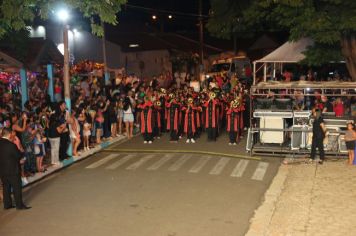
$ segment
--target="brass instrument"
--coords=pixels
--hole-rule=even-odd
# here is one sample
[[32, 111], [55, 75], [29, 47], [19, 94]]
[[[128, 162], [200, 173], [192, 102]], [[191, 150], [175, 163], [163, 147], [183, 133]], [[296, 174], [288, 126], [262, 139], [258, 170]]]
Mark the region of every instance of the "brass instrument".
[[188, 98], [188, 104], [191, 104], [189, 105], [193, 104], [193, 98]]
[[160, 100], [156, 100], [155, 102], [155, 106], [159, 106], [160, 108], [161, 104], [161, 101]]
[[209, 98], [211, 99], [215, 99], [216, 97], [216, 93], [212, 92], [209, 93]]
[[237, 99], [233, 100], [231, 103], [231, 107], [235, 109], [236, 108], [240, 106], [240, 101]]
[[170, 93], [169, 96], [170, 99], [174, 99], [175, 98], [175, 94], [174, 93]]

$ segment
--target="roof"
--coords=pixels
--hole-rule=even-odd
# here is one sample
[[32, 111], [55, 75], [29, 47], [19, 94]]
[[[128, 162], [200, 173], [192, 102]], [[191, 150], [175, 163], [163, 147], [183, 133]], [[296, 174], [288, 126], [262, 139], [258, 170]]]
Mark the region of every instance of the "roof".
[[24, 64], [14, 58], [10, 56], [5, 53], [0, 51], [0, 68], [6, 69], [11, 68], [22, 68]]
[[305, 57], [304, 53], [308, 47], [313, 45], [314, 43], [313, 39], [307, 38], [303, 38], [295, 42], [287, 42], [266, 56], [261, 59], [260, 59], [255, 62], [270, 62], [289, 63], [296, 63], [304, 59]]
[[9, 47], [5, 46], [0, 49], [1, 54], [0, 55], [0, 66], [2, 65], [1, 60], [6, 61], [13, 66], [20, 68], [24, 66], [32, 70], [36, 70], [38, 66], [49, 64], [63, 64], [63, 55], [59, 51], [55, 44], [51, 40], [39, 38], [30, 38], [27, 47], [25, 57], [20, 62], [19, 57], [15, 51]]
[[39, 38], [34, 38], [30, 40], [30, 43], [28, 47], [28, 53], [25, 60], [25, 63], [29, 68], [34, 69], [39, 66], [43, 65], [52, 64], [63, 64], [64, 60], [63, 56], [60, 52], [56, 46], [51, 40]]

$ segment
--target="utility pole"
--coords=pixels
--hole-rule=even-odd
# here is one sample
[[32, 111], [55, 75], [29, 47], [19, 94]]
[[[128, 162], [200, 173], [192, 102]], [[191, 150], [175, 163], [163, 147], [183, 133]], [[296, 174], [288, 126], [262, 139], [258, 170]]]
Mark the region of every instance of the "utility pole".
[[203, 61], [204, 63], [204, 40], [203, 35], [204, 31], [203, 26], [203, 18], [202, 14], [203, 10], [203, 0], [199, 0], [199, 30], [200, 48], [200, 54], [199, 52], [200, 58], [200, 72], [203, 72], [204, 66]]
[[102, 43], [103, 51], [103, 55], [104, 71], [105, 85], [108, 85], [109, 81], [109, 74], [107, 64], [106, 48], [106, 44], [105, 29], [105, 24], [102, 20], [101, 23], [101, 24], [103, 31]]
[[68, 35], [69, 25], [65, 24], [64, 26], [63, 33], [64, 54], [64, 66], [63, 70], [64, 90], [64, 95], [66, 106], [70, 113], [71, 110], [70, 83], [69, 61], [69, 50]]

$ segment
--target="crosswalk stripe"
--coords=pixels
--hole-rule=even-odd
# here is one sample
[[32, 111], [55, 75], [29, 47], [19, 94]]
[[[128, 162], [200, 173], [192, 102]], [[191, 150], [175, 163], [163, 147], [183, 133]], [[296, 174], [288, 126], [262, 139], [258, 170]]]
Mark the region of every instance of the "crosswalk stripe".
[[223, 157], [225, 158], [221, 158], [210, 172], [209, 174], [212, 175], [219, 175], [228, 163], [230, 160], [230, 158], [229, 158]]
[[269, 165], [269, 163], [265, 162], [259, 162], [259, 163], [251, 179], [255, 180], [259, 180], [259, 181], [263, 180], [265, 174]]
[[212, 157], [210, 156], [203, 156], [205, 157], [201, 157], [199, 161], [195, 163], [195, 165], [188, 171], [191, 173], [198, 173], [205, 165]]
[[143, 157], [138, 161], [132, 164], [125, 169], [127, 170], [134, 170], [138, 168], [146, 162], [153, 158], [156, 155], [151, 154], [153, 155], [147, 155]]
[[98, 161], [93, 163], [85, 168], [89, 169], [93, 169], [103, 165], [113, 159], [119, 156], [121, 154], [111, 154], [102, 159]]
[[181, 157], [174, 163], [170, 166], [168, 170], [171, 171], [176, 171], [181, 167], [185, 164], [184, 163], [190, 159], [192, 155], [186, 154]]
[[173, 155], [171, 154], [167, 154], [158, 161], [146, 169], [149, 170], [156, 170], [162, 166], [167, 162], [172, 159]]
[[119, 167], [128, 161], [136, 156], [136, 154], [130, 154], [117, 161], [107, 167], [106, 168], [106, 169], [113, 170]]
[[249, 162], [249, 160], [240, 160], [238, 164], [236, 166], [232, 172], [230, 176], [233, 177], [241, 177], [243, 174]]

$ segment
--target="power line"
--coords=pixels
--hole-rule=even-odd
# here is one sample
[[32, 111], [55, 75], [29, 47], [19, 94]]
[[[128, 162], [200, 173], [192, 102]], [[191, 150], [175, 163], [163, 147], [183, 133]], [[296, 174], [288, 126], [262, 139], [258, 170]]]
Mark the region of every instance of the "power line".
[[129, 8], [141, 10], [146, 12], [155, 13], [162, 13], [175, 15], [184, 16], [194, 17], [203, 18], [209, 18], [209, 16], [208, 15], [198, 14], [182, 12], [174, 11], [165, 10], [161, 9], [157, 9], [140, 6], [129, 4], [125, 4], [125, 6]]

